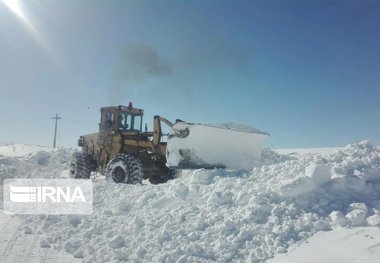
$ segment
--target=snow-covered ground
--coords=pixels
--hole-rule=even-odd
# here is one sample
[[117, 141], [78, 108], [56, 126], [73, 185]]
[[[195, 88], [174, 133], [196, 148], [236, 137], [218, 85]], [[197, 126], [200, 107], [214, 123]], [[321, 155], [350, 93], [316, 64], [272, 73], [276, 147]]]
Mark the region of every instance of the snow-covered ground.
[[379, 262], [380, 256], [380, 227], [356, 227], [354, 228], [337, 228], [330, 231], [317, 233], [305, 242], [301, 243], [300, 246], [295, 246], [290, 250], [288, 254], [279, 255], [270, 263], [322, 263], [339, 263], [343, 262], [358, 263], [372, 263]]
[[[180, 170], [176, 179], [160, 185], [133, 185], [117, 184], [104, 180], [94, 179], [94, 212], [90, 215], [68, 215], [56, 216], [34, 215], [9, 217], [0, 213], [0, 262], [34, 262], [45, 261], [72, 262], [76, 260], [80, 262], [267, 262], [311, 262], [311, 253], [320, 254], [320, 262], [378, 262], [380, 214], [380, 150], [367, 142], [362, 142], [338, 149], [286, 150], [273, 151], [264, 149], [262, 165], [250, 170]], [[71, 150], [62, 150], [34, 152], [30, 155], [24, 154], [20, 157], [16, 154], [0, 157], [0, 180], [15, 177], [41, 178], [66, 177]]]
[[67, 169], [70, 156], [72, 150], [54, 150], [48, 147], [17, 144], [13, 145], [0, 146], [0, 238], [0, 262], [63, 262], [81, 262], [74, 258], [63, 250], [59, 251], [48, 247], [40, 242], [40, 233], [43, 233], [44, 221], [36, 217], [37, 222], [39, 222], [39, 226], [31, 229], [22, 217], [7, 215], [3, 213], [3, 180], [9, 178], [54, 178], [67, 177], [68, 173]]

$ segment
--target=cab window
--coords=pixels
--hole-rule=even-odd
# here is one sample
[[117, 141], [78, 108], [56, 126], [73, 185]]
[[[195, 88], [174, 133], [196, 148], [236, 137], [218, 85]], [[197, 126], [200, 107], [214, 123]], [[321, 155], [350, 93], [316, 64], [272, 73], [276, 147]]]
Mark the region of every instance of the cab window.
[[119, 116], [119, 130], [125, 131], [128, 130], [137, 130], [141, 131], [141, 116], [138, 116], [130, 115], [126, 113], [120, 113]]
[[139, 130], [141, 133], [142, 129], [142, 116], [135, 116], [134, 121], [134, 128], [135, 130]]
[[114, 118], [114, 116], [113, 112], [109, 111], [107, 112], [103, 112], [102, 117], [100, 128], [102, 130], [112, 130]]
[[125, 113], [121, 113], [120, 115], [119, 113], [119, 130], [130, 130], [132, 127], [132, 122], [131, 120], [132, 116]]

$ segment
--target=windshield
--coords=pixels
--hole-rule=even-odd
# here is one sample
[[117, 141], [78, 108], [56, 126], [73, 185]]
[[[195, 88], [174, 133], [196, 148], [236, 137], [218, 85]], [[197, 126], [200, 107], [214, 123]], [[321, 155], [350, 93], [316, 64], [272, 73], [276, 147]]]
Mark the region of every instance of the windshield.
[[120, 113], [119, 116], [119, 130], [126, 131], [128, 130], [141, 131], [141, 116], [130, 115], [127, 113]]

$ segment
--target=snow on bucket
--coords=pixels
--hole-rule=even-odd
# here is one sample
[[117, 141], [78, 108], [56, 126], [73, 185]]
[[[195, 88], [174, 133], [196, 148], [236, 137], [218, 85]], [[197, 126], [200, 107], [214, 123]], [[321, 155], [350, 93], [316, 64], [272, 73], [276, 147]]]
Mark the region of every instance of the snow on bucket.
[[198, 124], [183, 122], [178, 122], [173, 126], [168, 138], [167, 153], [167, 165], [172, 167], [191, 168], [205, 168], [218, 167], [232, 169], [251, 169], [261, 160], [262, 143], [269, 134], [258, 130], [250, 126], [231, 124]]

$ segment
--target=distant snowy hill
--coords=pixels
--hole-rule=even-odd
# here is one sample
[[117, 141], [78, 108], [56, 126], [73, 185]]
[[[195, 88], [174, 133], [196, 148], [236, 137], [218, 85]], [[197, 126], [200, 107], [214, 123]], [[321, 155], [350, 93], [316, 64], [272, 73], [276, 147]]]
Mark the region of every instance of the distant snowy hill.
[[9, 145], [0, 145], [0, 156], [12, 157], [21, 156], [33, 155], [40, 151], [44, 151], [48, 152], [52, 151], [52, 148], [44, 146], [40, 146], [23, 144], [13, 144]]
[[[262, 164], [251, 170], [181, 170], [177, 172], [178, 178], [162, 185], [152, 185], [147, 182], [142, 185], [115, 184], [98, 175], [94, 179], [94, 212], [90, 215], [70, 215], [52, 216], [36, 215], [7, 217], [0, 212], [0, 262], [40, 262], [42, 256], [46, 261], [111, 262], [270, 262], [312, 262], [312, 252], [321, 256], [317, 262], [378, 262], [380, 214], [380, 150], [367, 141], [341, 148], [316, 149], [264, 150]], [[20, 155], [11, 153], [0, 157], [0, 183], [6, 178], [66, 177], [71, 151], [63, 149], [52, 151], [43, 149]], [[355, 242], [361, 242], [354, 249]]]
[[291, 156], [298, 157], [305, 157], [309, 156], [316, 155], [324, 156], [336, 153], [339, 151], [344, 149], [344, 147], [326, 147], [322, 148], [298, 148], [292, 149], [288, 148], [284, 149], [277, 149], [275, 150], [278, 154]]

